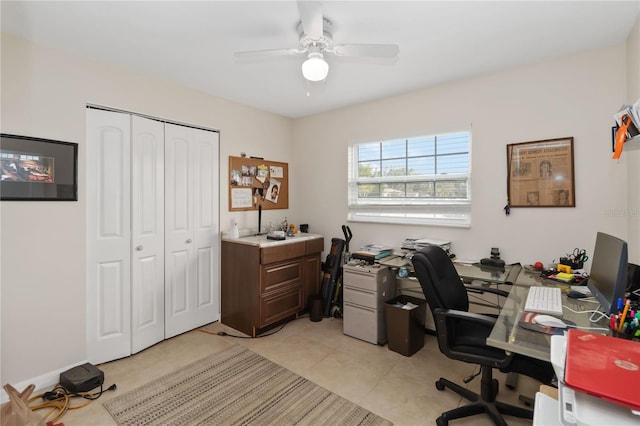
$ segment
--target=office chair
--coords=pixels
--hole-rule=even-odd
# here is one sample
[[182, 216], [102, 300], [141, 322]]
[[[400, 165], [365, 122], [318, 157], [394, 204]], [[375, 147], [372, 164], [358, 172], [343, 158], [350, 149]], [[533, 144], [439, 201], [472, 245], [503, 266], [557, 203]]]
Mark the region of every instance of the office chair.
[[[496, 368], [505, 373], [513, 372], [527, 375], [546, 384], [550, 384], [554, 373], [550, 363], [515, 354], [506, 354], [503, 350], [486, 345], [486, 341], [496, 321], [496, 317], [468, 312], [469, 304], [467, 290], [446, 252], [438, 246], [428, 246], [416, 252], [412, 258], [413, 267], [435, 321], [436, 332], [440, 351], [449, 358], [479, 365], [481, 377], [481, 392], [478, 394], [444, 378], [437, 380], [435, 384], [438, 390], [450, 389], [472, 402], [468, 405], [443, 412], [436, 422], [438, 426], [447, 425], [449, 420], [466, 417], [485, 412], [490, 416], [496, 425], [508, 425], [500, 413], [523, 418], [532, 419], [534, 414], [531, 410], [497, 401], [498, 381], [493, 378], [492, 370]], [[482, 288], [483, 291], [498, 294], [505, 297], [509, 294], [500, 290]], [[466, 384], [476, 376], [471, 376], [464, 380]]]

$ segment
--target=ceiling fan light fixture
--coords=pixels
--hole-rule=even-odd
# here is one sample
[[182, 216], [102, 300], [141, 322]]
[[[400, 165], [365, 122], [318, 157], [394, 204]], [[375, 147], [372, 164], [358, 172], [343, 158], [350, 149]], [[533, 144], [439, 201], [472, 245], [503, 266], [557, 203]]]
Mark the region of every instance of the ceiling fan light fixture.
[[310, 81], [315, 82], [325, 80], [328, 74], [329, 67], [328, 63], [324, 59], [322, 53], [314, 52], [308, 54], [308, 59], [303, 62], [302, 67], [302, 71], [304, 78]]

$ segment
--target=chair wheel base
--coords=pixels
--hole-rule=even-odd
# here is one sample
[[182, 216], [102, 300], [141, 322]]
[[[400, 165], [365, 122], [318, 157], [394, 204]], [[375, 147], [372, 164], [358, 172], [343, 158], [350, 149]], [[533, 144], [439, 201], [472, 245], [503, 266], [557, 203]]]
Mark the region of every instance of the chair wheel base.
[[437, 390], [442, 391], [445, 389], [445, 385], [439, 380], [435, 382], [435, 386]]
[[439, 426], [447, 426], [448, 424], [448, 420], [445, 419], [441, 416], [436, 419], [436, 425]]

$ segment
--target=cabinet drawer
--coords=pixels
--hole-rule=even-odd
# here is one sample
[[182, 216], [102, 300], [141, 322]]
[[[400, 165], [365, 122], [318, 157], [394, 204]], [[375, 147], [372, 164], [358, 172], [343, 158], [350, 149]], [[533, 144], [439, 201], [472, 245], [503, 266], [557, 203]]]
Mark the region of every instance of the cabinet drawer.
[[385, 336], [380, 336], [378, 332], [378, 314], [374, 311], [369, 309], [358, 307], [345, 303], [343, 317], [343, 334], [350, 336], [375, 344], [383, 344], [385, 340]]
[[375, 293], [371, 291], [364, 291], [357, 288], [353, 288], [345, 286], [343, 290], [343, 298], [345, 303], [350, 303], [373, 309], [375, 310], [378, 305], [378, 301]]
[[318, 238], [306, 241], [306, 248], [305, 252], [306, 254], [321, 253], [324, 249], [324, 238]]
[[261, 294], [297, 285], [301, 285], [302, 279], [302, 267], [303, 263], [301, 259], [297, 259], [295, 260], [268, 265], [262, 267], [261, 286], [260, 290]]
[[305, 252], [305, 241], [300, 241], [302, 242], [291, 243], [270, 247], [261, 248], [261, 264], [266, 265], [275, 262], [304, 256]]
[[373, 274], [364, 272], [350, 271], [344, 270], [343, 275], [344, 285], [349, 287], [372, 291], [377, 291], [377, 274]]
[[302, 309], [302, 287], [299, 285], [295, 287], [269, 293], [262, 296], [260, 300], [260, 323], [259, 327], [263, 327], [282, 319], [295, 314]]

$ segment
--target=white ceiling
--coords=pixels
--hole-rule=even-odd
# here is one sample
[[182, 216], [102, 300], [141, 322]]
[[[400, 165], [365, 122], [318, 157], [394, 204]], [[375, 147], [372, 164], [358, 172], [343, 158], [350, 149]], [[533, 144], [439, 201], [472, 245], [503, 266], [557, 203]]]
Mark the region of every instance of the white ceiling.
[[309, 84], [302, 77], [300, 68], [303, 58], [289, 57], [236, 61], [233, 52], [240, 51], [297, 47], [298, 8], [295, 1], [146, 1], [134, 2], [112, 1], [1, 1], [1, 30], [46, 45], [63, 48], [81, 55], [168, 80], [187, 87], [285, 116], [295, 118], [411, 91], [453, 80], [624, 42], [639, 15], [640, 1], [402, 1], [323, 1], [324, 16], [334, 22], [334, 43], [399, 44], [399, 59], [391, 61], [328, 57], [330, 72], [325, 82]]

